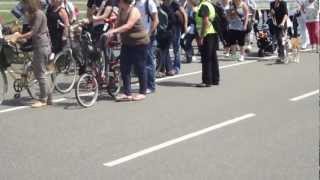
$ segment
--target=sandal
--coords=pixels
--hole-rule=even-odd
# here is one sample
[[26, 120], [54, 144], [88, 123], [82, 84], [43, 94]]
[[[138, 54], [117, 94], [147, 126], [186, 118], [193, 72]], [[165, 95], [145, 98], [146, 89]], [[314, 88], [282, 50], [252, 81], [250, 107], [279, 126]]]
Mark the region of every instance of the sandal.
[[115, 100], [118, 102], [123, 102], [132, 101], [133, 100], [132, 96], [130, 96], [123, 94], [118, 94], [120, 95], [116, 96]]
[[36, 101], [30, 106], [33, 108], [40, 108], [48, 105], [46, 104], [48, 103], [40, 101]]
[[137, 94], [133, 96], [133, 101], [140, 101], [145, 99], [146, 97], [146, 95], [142, 94]]

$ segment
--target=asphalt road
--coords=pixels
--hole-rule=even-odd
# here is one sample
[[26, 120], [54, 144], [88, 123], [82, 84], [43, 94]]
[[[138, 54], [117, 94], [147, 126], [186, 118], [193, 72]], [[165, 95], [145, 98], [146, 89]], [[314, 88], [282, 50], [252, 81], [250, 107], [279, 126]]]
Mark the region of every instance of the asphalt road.
[[[319, 111], [319, 54], [303, 53], [301, 63], [284, 65], [273, 64], [273, 61], [248, 61], [241, 63], [230, 61], [221, 61], [221, 85], [203, 89], [192, 87], [200, 81], [200, 63], [184, 64], [181, 74], [170, 79], [163, 79], [158, 82], [157, 92], [148, 96], [146, 100], [141, 102], [117, 103], [105, 96], [92, 108], [85, 109], [77, 105], [73, 92], [67, 95], [53, 106], [41, 109], [31, 109], [27, 107], [16, 107], [23, 104], [9, 99], [0, 108], [0, 180], [7, 180], [148, 180], [319, 180], [319, 119], [318, 115]], [[311, 92], [310, 96], [292, 99]], [[56, 95], [56, 99], [60, 99], [62, 95]]]

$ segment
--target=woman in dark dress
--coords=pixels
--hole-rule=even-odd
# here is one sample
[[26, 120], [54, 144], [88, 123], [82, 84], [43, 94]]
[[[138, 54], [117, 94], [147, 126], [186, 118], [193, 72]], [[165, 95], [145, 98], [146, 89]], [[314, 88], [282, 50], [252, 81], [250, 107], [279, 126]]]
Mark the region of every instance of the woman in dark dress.
[[50, 6], [49, 6], [46, 14], [48, 21], [48, 27], [51, 40], [52, 44], [52, 49], [53, 53], [57, 54], [58, 53], [62, 50], [65, 44], [66, 43], [64, 43], [67, 37], [68, 33], [69, 20], [68, 15], [64, 6], [63, 5], [63, 0], [52, 0]]

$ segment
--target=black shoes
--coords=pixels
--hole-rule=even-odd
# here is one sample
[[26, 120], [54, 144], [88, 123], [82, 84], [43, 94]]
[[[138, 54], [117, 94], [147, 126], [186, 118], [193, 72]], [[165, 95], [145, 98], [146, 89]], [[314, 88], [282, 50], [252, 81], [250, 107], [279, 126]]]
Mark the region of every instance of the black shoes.
[[210, 84], [203, 83], [197, 84], [196, 87], [203, 88], [207, 87], [211, 87], [213, 85], [217, 86], [218, 84], [219, 86], [219, 82], [215, 82]]
[[203, 88], [207, 87], [211, 87], [211, 84], [199, 83], [201, 84], [197, 84], [196, 87]]

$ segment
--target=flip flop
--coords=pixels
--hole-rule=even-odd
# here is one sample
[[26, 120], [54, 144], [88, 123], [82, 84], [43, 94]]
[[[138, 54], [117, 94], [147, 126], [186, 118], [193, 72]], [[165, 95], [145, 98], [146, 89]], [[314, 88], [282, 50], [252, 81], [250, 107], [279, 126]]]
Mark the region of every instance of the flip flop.
[[132, 100], [135, 101], [140, 101], [145, 99], [146, 97], [146, 95], [142, 94], [137, 94], [133, 96]]
[[118, 102], [126, 102], [134, 100], [133, 99], [133, 97], [132, 96], [128, 96], [124, 94], [118, 94], [120, 95], [116, 96], [115, 100]]

